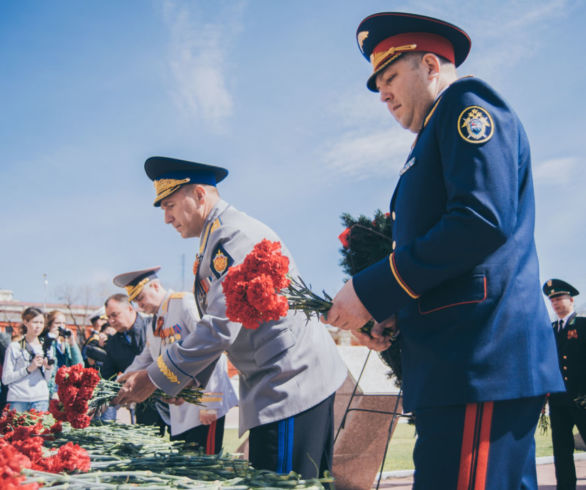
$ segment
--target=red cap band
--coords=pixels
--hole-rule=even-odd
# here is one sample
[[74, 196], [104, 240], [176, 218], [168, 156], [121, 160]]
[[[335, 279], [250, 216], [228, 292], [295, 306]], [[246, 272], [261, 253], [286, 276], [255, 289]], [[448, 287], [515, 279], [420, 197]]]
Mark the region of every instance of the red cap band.
[[430, 52], [439, 55], [453, 63], [455, 63], [454, 48], [451, 42], [447, 39], [436, 34], [421, 32], [404, 33], [389, 37], [384, 40], [377, 45], [372, 52], [370, 59], [375, 72], [405, 52]]

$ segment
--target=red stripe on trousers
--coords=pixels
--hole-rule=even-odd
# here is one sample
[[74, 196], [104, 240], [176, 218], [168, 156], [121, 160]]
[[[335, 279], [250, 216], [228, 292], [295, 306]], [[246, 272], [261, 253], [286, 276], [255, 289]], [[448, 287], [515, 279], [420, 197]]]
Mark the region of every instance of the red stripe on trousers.
[[459, 474], [458, 479], [457, 490], [485, 490], [490, 446], [490, 437], [493, 409], [494, 405], [492, 401], [478, 404], [468, 404], [466, 408], [462, 441]]
[[215, 454], [215, 442], [216, 424], [216, 420], [214, 420], [208, 427], [208, 431], [206, 445], [206, 455], [211, 455]]

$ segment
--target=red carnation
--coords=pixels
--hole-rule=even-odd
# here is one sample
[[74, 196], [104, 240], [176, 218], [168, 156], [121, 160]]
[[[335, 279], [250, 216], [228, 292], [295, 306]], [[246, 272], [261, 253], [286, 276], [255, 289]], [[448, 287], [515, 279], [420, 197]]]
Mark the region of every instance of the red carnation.
[[346, 228], [338, 237], [344, 248], [346, 248], [346, 249], [350, 248], [350, 244], [349, 239], [350, 241], [351, 228]]
[[50, 411], [57, 421], [68, 421], [74, 428], [83, 428], [89, 426], [91, 419], [87, 416], [88, 406], [88, 402], [91, 398], [94, 390], [101, 379], [95, 370], [91, 368], [85, 368], [79, 364], [70, 367], [62, 366], [58, 371], [56, 377], [56, 381], [58, 385], [58, 391], [59, 403], [51, 399], [50, 406]]
[[82, 472], [86, 472], [90, 470], [90, 457], [86, 450], [71, 442], [69, 442], [59, 448], [57, 453], [45, 459], [44, 464], [46, 470], [54, 473], [79, 471]]
[[231, 267], [222, 284], [223, 289], [226, 299], [226, 315], [230, 320], [241, 323], [245, 328], [256, 329], [262, 323], [273, 320], [277, 320], [287, 314], [288, 308], [287, 298], [282, 295], [282, 289], [288, 286], [289, 280], [287, 276], [289, 264], [289, 259], [281, 254], [281, 244], [264, 239], [254, 247], [241, 264]]
[[21, 473], [22, 468], [31, 468], [31, 462], [29, 458], [21, 453], [11, 445], [0, 438], [0, 488], [8, 490], [23, 490], [35, 490], [39, 488], [38, 484], [34, 483], [26, 485], [20, 484], [26, 479]]
[[16, 449], [21, 453], [28, 457], [31, 462], [33, 466], [37, 464], [42, 460], [43, 456], [43, 439], [39, 437], [32, 437], [26, 440], [16, 440], [12, 442], [12, 446]]

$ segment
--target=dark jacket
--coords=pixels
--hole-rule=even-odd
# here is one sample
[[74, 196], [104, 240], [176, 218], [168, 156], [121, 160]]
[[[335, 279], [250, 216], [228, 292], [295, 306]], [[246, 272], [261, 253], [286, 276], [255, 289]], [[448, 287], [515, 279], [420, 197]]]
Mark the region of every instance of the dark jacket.
[[556, 337], [559, 365], [560, 369], [566, 388], [566, 393], [551, 394], [550, 403], [554, 405], [574, 405], [573, 399], [580, 395], [586, 395], [586, 317], [579, 316], [574, 313], [568, 320], [561, 331], [557, 333], [557, 321], [553, 322], [554, 332]]
[[404, 408], [409, 411], [429, 407], [531, 397], [564, 389], [561, 376], [550, 368], [556, 361], [555, 344], [541, 290], [534, 236], [535, 209], [529, 143], [520, 121], [504, 100], [482, 80], [464, 77], [450, 85], [432, 108], [402, 171], [391, 202], [395, 248], [392, 255], [354, 276], [353, 283], [359, 298], [378, 322], [396, 313], [401, 335], [403, 371]]
[[146, 329], [150, 323], [150, 317], [144, 317], [137, 313], [136, 319], [132, 327], [127, 331], [123, 333], [118, 332], [109, 338], [105, 346], [106, 354], [103, 364], [99, 370], [103, 378], [109, 379], [123, 372], [132, 362], [135, 356], [139, 354], [145, 346], [146, 342]]

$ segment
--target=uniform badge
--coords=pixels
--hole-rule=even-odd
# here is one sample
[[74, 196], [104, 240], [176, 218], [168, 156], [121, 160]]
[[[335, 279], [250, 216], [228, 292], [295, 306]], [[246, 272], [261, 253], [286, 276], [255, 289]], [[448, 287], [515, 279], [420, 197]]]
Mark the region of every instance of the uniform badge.
[[568, 330], [567, 335], [567, 339], [578, 339], [578, 334], [576, 329], [571, 329], [573, 330]]
[[233, 261], [232, 257], [228, 254], [221, 244], [218, 244], [212, 253], [211, 262], [211, 269], [214, 274], [217, 278], [221, 277], [231, 265], [232, 265]]
[[491, 116], [486, 110], [478, 106], [470, 106], [462, 111], [458, 119], [458, 131], [462, 139], [470, 143], [478, 144], [486, 142], [491, 139], [494, 133], [494, 124]]

